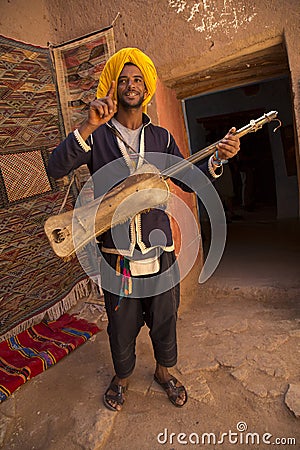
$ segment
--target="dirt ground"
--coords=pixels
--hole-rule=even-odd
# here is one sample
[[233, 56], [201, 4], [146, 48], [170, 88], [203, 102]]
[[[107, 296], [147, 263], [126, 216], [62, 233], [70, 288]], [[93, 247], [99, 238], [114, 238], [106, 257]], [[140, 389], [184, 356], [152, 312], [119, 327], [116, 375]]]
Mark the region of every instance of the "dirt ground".
[[[198, 284], [199, 271], [196, 266], [182, 284], [182, 298], [178, 323], [179, 360], [172, 372], [186, 385], [190, 399], [183, 408], [175, 408], [168, 400], [164, 392], [153, 381], [154, 359], [146, 327], [140, 334], [137, 346], [137, 366], [131, 381], [122, 413], [109, 412], [102, 404], [102, 395], [113, 373], [104, 321], [99, 321], [101, 333], [65, 358], [52, 368], [31, 380], [0, 406], [0, 441], [4, 450], [32, 450], [161, 449], [199, 448], [214, 449], [267, 449], [271, 448], [300, 449], [300, 317], [299, 222], [285, 224], [256, 222], [229, 225], [228, 243], [220, 265], [214, 275], [204, 284]], [[90, 305], [85, 305], [84, 314], [93, 318], [96, 313]]]

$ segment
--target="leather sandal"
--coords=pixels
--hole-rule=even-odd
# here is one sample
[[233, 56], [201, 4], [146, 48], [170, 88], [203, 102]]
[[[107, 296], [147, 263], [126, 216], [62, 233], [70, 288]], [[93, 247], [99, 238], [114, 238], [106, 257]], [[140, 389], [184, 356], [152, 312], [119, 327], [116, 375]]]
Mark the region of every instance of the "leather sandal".
[[[124, 403], [124, 398], [123, 393], [127, 390], [127, 386], [123, 386], [115, 383], [114, 380], [115, 380], [115, 376], [114, 376], [111, 381], [110, 385], [109, 386], [105, 392], [103, 398], [103, 402], [104, 404], [109, 410], [114, 411], [119, 411], [117, 408], [118, 405], [122, 407]], [[111, 402], [115, 402], [117, 406], [112, 406]], [[112, 391], [116, 394], [108, 394], [109, 391]]]
[[[172, 375], [171, 379], [166, 382], [160, 382], [158, 378], [154, 374], [154, 379], [166, 392], [170, 401], [173, 404], [177, 407], [182, 407], [187, 401], [188, 397], [187, 392], [184, 386], [183, 385], [179, 386], [177, 386], [178, 380], [173, 376]], [[183, 391], [185, 394], [185, 398], [183, 404], [177, 403], [177, 401], [180, 397], [180, 395]]]

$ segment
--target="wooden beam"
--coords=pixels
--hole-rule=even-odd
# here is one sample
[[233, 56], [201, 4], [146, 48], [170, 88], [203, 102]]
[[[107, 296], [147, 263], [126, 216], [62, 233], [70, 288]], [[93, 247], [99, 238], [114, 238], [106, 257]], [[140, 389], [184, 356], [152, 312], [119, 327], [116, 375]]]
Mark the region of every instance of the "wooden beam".
[[254, 83], [284, 75], [289, 73], [289, 68], [287, 55], [283, 44], [279, 44], [272, 47], [239, 57], [204, 70], [181, 78], [167, 82], [169, 87], [175, 90], [178, 99], [183, 99], [205, 93], [212, 92]]

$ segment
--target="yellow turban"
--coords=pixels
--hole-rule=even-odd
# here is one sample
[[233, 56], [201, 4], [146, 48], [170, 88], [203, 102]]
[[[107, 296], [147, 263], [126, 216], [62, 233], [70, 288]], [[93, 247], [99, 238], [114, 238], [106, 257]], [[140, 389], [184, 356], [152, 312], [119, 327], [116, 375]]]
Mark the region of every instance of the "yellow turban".
[[[105, 65], [100, 77], [96, 95], [98, 99], [106, 96], [113, 80], [117, 81], [125, 64], [129, 62], [137, 66], [140, 70], [143, 76], [148, 93], [142, 104], [145, 112], [146, 106], [149, 102], [154, 94], [156, 89], [157, 73], [154, 64], [150, 58], [140, 50], [137, 48], [132, 48], [128, 47], [120, 50], [110, 57]], [[117, 89], [115, 89], [114, 95], [114, 99], [117, 100]]]

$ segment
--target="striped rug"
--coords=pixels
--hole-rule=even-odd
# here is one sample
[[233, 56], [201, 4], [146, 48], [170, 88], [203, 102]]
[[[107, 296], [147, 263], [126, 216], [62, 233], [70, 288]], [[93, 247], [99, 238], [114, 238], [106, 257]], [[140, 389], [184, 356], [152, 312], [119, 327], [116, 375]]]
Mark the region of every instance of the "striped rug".
[[60, 360], [78, 347], [84, 343], [100, 330], [95, 324], [90, 323], [83, 319], [79, 319], [71, 315], [65, 314], [55, 321], [43, 322], [31, 327], [17, 335], [10, 338], [0, 343], [0, 402], [2, 402], [21, 386], [37, 375], [53, 366]]

